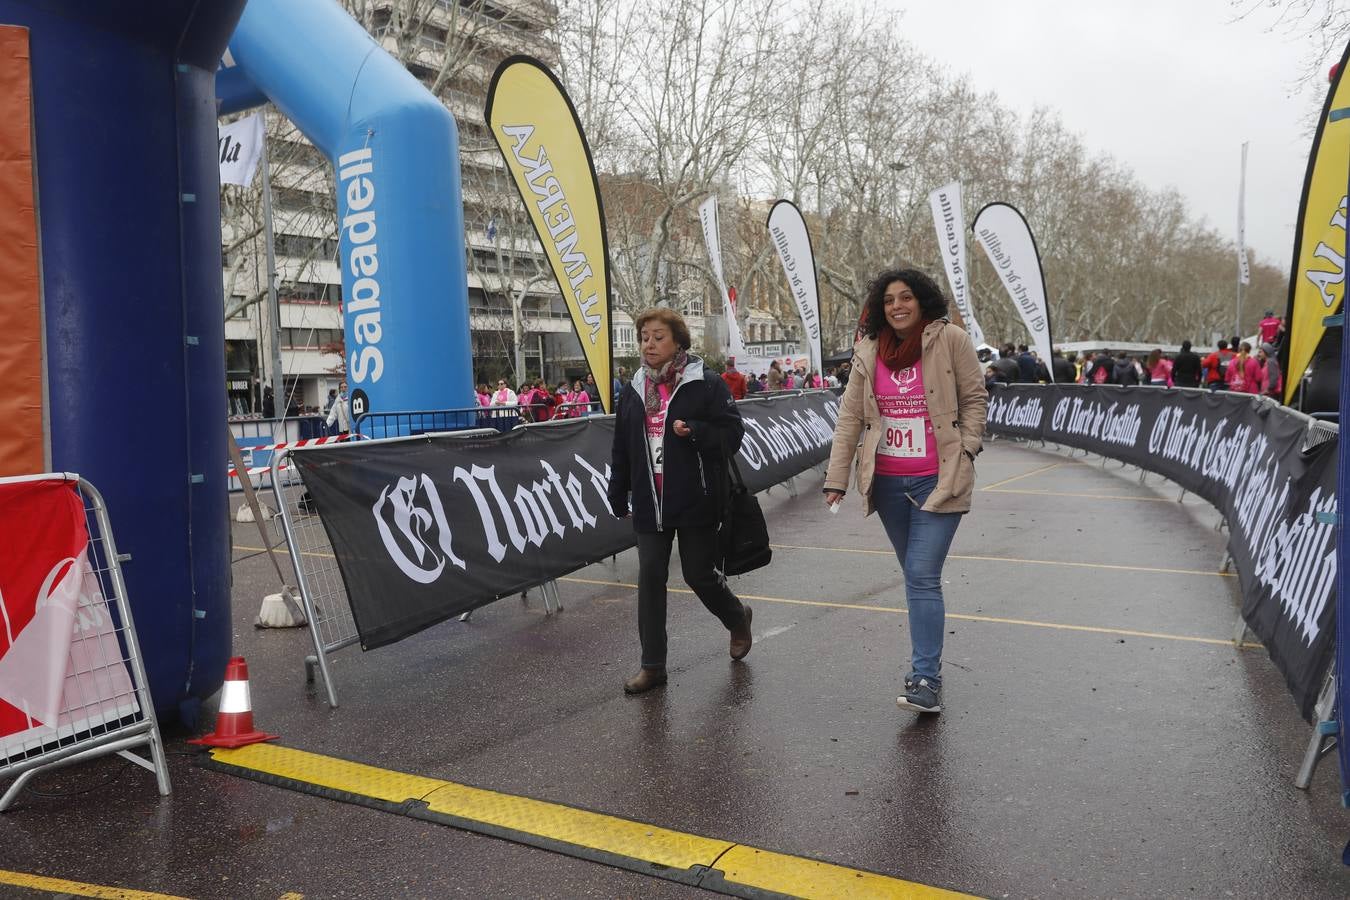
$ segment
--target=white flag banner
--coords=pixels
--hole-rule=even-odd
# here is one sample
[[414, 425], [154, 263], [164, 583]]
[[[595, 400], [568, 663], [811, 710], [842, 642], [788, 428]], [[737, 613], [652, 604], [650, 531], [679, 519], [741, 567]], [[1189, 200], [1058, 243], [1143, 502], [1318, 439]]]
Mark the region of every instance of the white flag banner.
[[929, 198], [939, 247], [953, 298], [964, 326], [976, 347], [985, 344], [985, 338], [974, 314], [969, 288], [966, 245], [960, 182], [955, 181], [929, 192]]
[[771, 209], [766, 222], [774, 246], [777, 251], [802, 322], [810, 356], [810, 370], [820, 374], [822, 361], [819, 293], [812, 248], [806, 223], [799, 209], [790, 200], [778, 200]]
[[996, 202], [986, 205], [976, 216], [972, 227], [976, 237], [1001, 279], [1032, 337], [1032, 343], [1053, 381], [1051, 324], [1040, 257], [1031, 229], [1020, 211], [1008, 204]]
[[719, 226], [716, 195], [711, 195], [699, 206], [699, 215], [712, 269], [722, 298], [728, 337], [728, 356], [737, 358], [738, 363], [748, 356], [735, 315], [735, 311], [730, 299], [723, 268], [720, 244], [720, 226]]
[[259, 112], [219, 128], [218, 145], [221, 184], [248, 185], [253, 179], [263, 151], [265, 137], [264, 114]]
[[1245, 176], [1247, 164], [1248, 143], [1244, 141], [1242, 145], [1241, 160], [1241, 169], [1238, 205], [1237, 238], [1238, 249], [1239, 283], [1247, 286], [1250, 282], [1250, 274], [1245, 242]]

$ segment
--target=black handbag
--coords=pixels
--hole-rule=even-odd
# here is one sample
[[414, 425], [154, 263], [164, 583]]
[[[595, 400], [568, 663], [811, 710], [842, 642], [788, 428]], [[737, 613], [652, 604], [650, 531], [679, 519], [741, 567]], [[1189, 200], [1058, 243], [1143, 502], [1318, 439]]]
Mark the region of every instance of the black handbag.
[[719, 547], [722, 573], [726, 576], [743, 574], [768, 565], [772, 558], [767, 523], [757, 498], [746, 488], [734, 458], [727, 458], [727, 464], [730, 481], [728, 500], [719, 531]]

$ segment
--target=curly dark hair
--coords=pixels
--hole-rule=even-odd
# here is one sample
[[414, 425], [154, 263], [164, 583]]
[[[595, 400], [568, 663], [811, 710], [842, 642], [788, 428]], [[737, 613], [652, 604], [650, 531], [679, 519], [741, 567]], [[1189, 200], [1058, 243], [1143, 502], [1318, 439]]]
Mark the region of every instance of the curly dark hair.
[[904, 282], [912, 291], [919, 302], [921, 316], [926, 319], [936, 319], [946, 317], [948, 310], [948, 302], [941, 289], [933, 279], [920, 270], [911, 268], [897, 268], [883, 271], [869, 284], [864, 304], [863, 331], [869, 337], [876, 338], [883, 328], [887, 327], [884, 310], [884, 296], [887, 286], [897, 281]]

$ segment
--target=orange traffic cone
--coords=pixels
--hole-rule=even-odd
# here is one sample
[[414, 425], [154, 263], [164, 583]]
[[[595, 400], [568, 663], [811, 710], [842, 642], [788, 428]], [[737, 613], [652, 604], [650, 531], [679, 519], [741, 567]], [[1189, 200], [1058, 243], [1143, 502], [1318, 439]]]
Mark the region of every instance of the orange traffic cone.
[[247, 666], [243, 657], [233, 657], [228, 661], [214, 733], [188, 741], [192, 744], [233, 749], [260, 742], [278, 738], [278, 735], [255, 731], [254, 726], [249, 687]]

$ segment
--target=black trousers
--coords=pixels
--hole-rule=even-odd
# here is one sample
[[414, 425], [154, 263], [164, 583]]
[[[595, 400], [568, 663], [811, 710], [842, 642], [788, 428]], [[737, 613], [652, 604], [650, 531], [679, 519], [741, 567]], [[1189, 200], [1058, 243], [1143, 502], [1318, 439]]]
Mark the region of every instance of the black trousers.
[[684, 579], [709, 611], [729, 630], [743, 623], [744, 607], [714, 568], [716, 551], [716, 528], [712, 526], [675, 528], [657, 533], [638, 533], [639, 581], [638, 610], [642, 668], [665, 668], [667, 652], [666, 614], [667, 610], [667, 584], [672, 545], [678, 534], [681, 568]]

